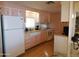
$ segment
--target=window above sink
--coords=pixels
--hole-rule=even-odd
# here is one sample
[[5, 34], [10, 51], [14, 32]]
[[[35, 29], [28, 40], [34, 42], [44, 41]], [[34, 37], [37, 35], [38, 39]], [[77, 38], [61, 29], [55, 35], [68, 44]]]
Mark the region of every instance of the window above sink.
[[28, 29], [32, 30], [35, 30], [36, 26], [40, 23], [39, 18], [39, 12], [29, 11], [31, 10], [26, 10], [26, 18], [25, 25], [26, 29], [30, 30]]

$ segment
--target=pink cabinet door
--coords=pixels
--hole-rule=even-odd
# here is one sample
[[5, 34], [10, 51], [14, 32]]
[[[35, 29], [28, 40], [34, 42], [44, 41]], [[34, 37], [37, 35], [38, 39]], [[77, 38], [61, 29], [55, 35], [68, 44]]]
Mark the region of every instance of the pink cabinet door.
[[31, 47], [31, 38], [26, 38], [25, 41], [25, 48], [28, 49]]
[[31, 41], [29, 37], [30, 37], [30, 34], [29, 33], [25, 33], [25, 49], [31, 48], [30, 47], [30, 43]]
[[42, 32], [44, 33], [41, 33], [41, 40], [40, 38], [41, 42], [42, 42], [46, 41], [47, 37], [47, 36], [46, 32]]
[[36, 45], [36, 41], [37, 39], [35, 35], [33, 38], [32, 36], [31, 42], [32, 43], [30, 43], [32, 47]]
[[48, 23], [48, 22], [50, 18], [50, 16], [49, 18], [50, 14], [46, 12], [42, 12], [41, 14], [40, 12], [40, 22], [43, 23]]
[[30, 42], [30, 41], [26, 43], [25, 44], [25, 49], [29, 49], [31, 45]]

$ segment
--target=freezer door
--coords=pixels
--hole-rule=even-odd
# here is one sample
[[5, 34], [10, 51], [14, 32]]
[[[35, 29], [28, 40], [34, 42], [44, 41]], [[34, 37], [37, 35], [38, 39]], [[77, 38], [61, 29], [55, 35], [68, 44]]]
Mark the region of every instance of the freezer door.
[[24, 28], [24, 22], [23, 17], [17, 16], [3, 16], [3, 20], [4, 30], [16, 29], [23, 28]]
[[25, 52], [24, 43], [24, 30], [22, 29], [18, 29], [20, 30], [14, 30], [4, 31], [5, 35], [4, 33], [4, 37], [5, 41], [4, 39], [5, 44], [5, 48], [6, 56], [10, 57], [14, 57], [19, 55]]

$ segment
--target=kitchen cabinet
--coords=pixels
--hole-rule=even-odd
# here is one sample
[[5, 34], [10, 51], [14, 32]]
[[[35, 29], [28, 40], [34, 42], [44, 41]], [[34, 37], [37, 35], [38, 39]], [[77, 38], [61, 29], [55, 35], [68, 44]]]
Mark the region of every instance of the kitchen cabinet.
[[41, 34], [37, 32], [38, 34], [37, 35], [33, 35], [33, 36], [30, 34], [34, 34], [30, 32], [28, 33], [29, 32], [25, 33], [25, 48], [28, 49], [33, 47], [40, 43], [41, 43], [40, 37], [41, 39], [40, 35]]
[[61, 22], [69, 22], [69, 8], [70, 10], [69, 5], [70, 7], [69, 3], [70, 5], [69, 1], [64, 1], [62, 2], [61, 3]]
[[25, 32], [25, 49], [31, 48], [29, 47], [32, 45], [28, 43], [31, 43], [31, 38], [29, 37], [30, 35], [30, 33]]
[[47, 33], [48, 32], [45, 31], [41, 32], [41, 35], [40, 33], [41, 37], [40, 41], [43, 42], [47, 40]]
[[41, 12], [40, 15], [40, 23], [48, 23], [50, 18], [50, 14], [46, 12]]
[[[50, 31], [44, 30], [46, 31], [43, 30], [38, 31], [41, 32], [39, 34], [32, 36], [31, 37], [31, 33], [27, 33], [29, 32], [25, 33], [25, 48], [28, 49], [33, 47], [37, 45], [46, 41], [51, 40], [50, 37], [52, 37], [51, 34], [49, 36], [48, 33]], [[38, 33], [38, 32], [37, 31], [37, 33]]]
[[36, 40], [36, 44], [37, 44], [41, 43], [41, 33], [34, 38], [36, 38], [35, 42]]
[[79, 12], [79, 2], [74, 2], [74, 10], [75, 12]]
[[30, 40], [32, 41], [29, 42], [30, 46], [30, 48], [35, 46], [37, 43], [36, 39], [37, 40], [36, 36], [33, 36], [33, 38], [32, 36]]

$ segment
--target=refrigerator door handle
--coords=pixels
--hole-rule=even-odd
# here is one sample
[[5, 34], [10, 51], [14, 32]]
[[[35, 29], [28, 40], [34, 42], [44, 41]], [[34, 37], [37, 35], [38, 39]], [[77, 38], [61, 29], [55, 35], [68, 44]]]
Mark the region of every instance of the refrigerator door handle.
[[1, 15], [1, 28], [2, 40], [2, 49], [3, 57], [7, 56], [5, 54], [5, 50], [4, 39], [4, 32], [3, 21], [3, 15]]

